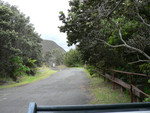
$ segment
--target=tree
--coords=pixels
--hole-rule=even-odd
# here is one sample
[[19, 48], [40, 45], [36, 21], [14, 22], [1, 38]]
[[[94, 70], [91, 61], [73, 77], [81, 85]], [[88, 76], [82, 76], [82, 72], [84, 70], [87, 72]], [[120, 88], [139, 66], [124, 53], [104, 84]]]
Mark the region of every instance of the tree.
[[16, 31], [12, 29], [11, 22], [11, 18], [13, 17], [13, 13], [8, 7], [4, 5], [0, 5], [0, 14], [1, 12], [0, 24], [1, 28], [0, 26], [0, 66], [1, 74], [4, 73], [9, 73], [14, 79], [14, 77], [11, 72], [11, 70], [13, 66], [11, 65], [12, 63], [10, 59], [14, 57], [19, 54], [20, 54], [21, 51], [19, 49], [15, 48], [15, 43], [18, 38], [18, 36], [16, 35], [18, 35]]
[[47, 65], [51, 65], [52, 59], [52, 53], [49, 51], [45, 53], [44, 57], [44, 61]]
[[53, 59], [53, 63], [56, 63], [56, 65], [62, 65], [63, 63], [64, 53], [63, 53], [58, 49], [54, 49], [52, 52]]
[[[17, 79], [16, 70], [19, 72], [23, 71], [25, 70], [21, 70], [21, 68], [27, 66], [28, 63], [29, 65], [29, 59], [36, 60], [35, 64], [40, 65], [42, 60], [41, 53], [41, 44], [40, 46], [41, 39], [39, 34], [34, 31], [34, 27], [33, 26], [30, 22], [29, 17], [26, 18], [24, 14], [19, 11], [15, 6], [10, 6], [12, 5], [7, 4], [0, 0], [0, 74], [8, 76], [14, 79], [15, 80]], [[28, 67], [31, 68], [33, 67]], [[18, 67], [18, 71], [17, 69]]]
[[21, 56], [23, 57], [23, 60], [25, 64], [28, 62], [28, 58], [34, 59], [36, 60], [36, 64], [40, 66], [41, 64], [42, 59], [41, 54], [41, 50], [42, 46], [40, 44], [42, 40], [40, 37], [40, 35], [36, 32], [35, 31], [35, 27], [34, 29], [33, 24], [30, 23], [30, 18], [28, 17], [26, 18], [24, 14], [19, 12], [18, 9], [14, 6], [10, 6], [11, 9], [14, 15], [13, 20], [13, 28], [18, 34], [19, 39], [17, 40], [16, 44], [16, 48], [19, 48], [22, 52]]
[[64, 59], [64, 64], [69, 67], [77, 67], [82, 65], [82, 61], [81, 57], [80, 52], [75, 49], [76, 50], [72, 49], [70, 51], [65, 54]]
[[[149, 28], [150, 18], [150, 8], [148, 0], [143, 1], [121, 0], [93, 0], [95, 1], [89, 0], [85, 0], [83, 3], [78, 0], [74, 0], [69, 2], [71, 8], [68, 12], [67, 18], [62, 11], [60, 14], [59, 19], [62, 21], [63, 25], [59, 27], [61, 32], [67, 32], [68, 45], [77, 44], [78, 47], [85, 61], [93, 65], [97, 65], [98, 62], [103, 62], [103, 64], [106, 64], [105, 67], [109, 68], [127, 67], [127, 69], [131, 70], [133, 69], [139, 71], [139, 65], [143, 64], [145, 61], [149, 63], [150, 57], [149, 51], [150, 47], [149, 48], [150, 38], [149, 34], [150, 32]], [[120, 63], [117, 64], [113, 62], [117, 58], [119, 58]], [[111, 55], [107, 59], [107, 55]], [[138, 63], [138, 65], [134, 65], [134, 63]], [[112, 65], [106, 65], [110, 63]], [[113, 55], [110, 54], [111, 51]], [[113, 58], [114, 60], [109, 60]], [[96, 60], [98, 60], [97, 62], [96, 64]]]

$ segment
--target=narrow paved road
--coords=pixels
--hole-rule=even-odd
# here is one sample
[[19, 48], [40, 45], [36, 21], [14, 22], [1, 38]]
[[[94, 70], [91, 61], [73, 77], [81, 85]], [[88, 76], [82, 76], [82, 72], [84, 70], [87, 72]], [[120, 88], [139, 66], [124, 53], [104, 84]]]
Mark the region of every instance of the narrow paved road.
[[28, 108], [28, 104], [31, 102], [36, 102], [38, 106], [39, 105], [79, 105], [88, 104], [90, 100], [91, 97], [89, 91], [88, 93], [87, 87], [89, 80], [86, 76], [86, 73], [83, 72], [83, 69], [77, 69], [73, 68], [71, 69], [66, 69], [62, 71], [60, 71], [52, 75], [47, 78], [34, 83], [29, 84], [24, 86], [17, 87], [5, 89], [0, 90], [0, 113], [27, 113]]

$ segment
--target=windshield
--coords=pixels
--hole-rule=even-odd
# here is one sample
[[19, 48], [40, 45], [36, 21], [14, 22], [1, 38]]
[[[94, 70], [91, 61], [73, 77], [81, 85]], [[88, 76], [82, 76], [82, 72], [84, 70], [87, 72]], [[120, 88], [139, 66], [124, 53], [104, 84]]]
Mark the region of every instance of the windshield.
[[[150, 102], [150, 21], [150, 5], [148, 0], [83, 0], [4, 0], [0, 0], [0, 112], [5, 113], [25, 113], [28, 111], [29, 103], [34, 102], [37, 106], [68, 106], [73, 105], [78, 106], [85, 105], [111, 105], [144, 102]], [[145, 111], [138, 111], [140, 108], [135, 113], [147, 113], [147, 107]], [[116, 113], [127, 113], [124, 111], [119, 111]], [[128, 112], [134, 113], [134, 111], [127, 111]]]

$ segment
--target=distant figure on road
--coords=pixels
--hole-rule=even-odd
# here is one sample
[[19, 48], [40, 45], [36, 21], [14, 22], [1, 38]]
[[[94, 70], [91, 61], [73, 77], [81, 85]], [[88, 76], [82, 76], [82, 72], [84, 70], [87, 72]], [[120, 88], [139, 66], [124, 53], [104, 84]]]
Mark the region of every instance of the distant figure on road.
[[55, 67], [55, 63], [53, 63], [53, 67]]

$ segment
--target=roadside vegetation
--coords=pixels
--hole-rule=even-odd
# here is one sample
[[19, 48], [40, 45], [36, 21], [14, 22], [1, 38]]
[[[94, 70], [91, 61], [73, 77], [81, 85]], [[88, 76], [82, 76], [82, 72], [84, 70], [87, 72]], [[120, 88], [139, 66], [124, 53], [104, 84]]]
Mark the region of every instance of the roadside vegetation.
[[[36, 72], [36, 67], [38, 67], [42, 65], [42, 58], [41, 51], [42, 47], [40, 44], [42, 40], [40, 37], [40, 35], [36, 32], [34, 27], [32, 23], [30, 23], [30, 18], [18, 10], [16, 6], [13, 6], [0, 0], [0, 16], [1, 14], [0, 21], [0, 79], [3, 78], [10, 78], [14, 81], [18, 81], [18, 77], [19, 79], [21, 75], [26, 74], [29, 76], [34, 76]], [[4, 81], [0, 81], [0, 83], [2, 82]]]
[[[110, 0], [112, 1], [106, 0], [83, 0], [81, 3], [81, 0], [73, 0], [69, 2], [70, 8], [68, 11], [68, 15], [61, 11], [59, 16], [60, 22], [61, 20], [63, 25], [59, 26], [60, 32], [63, 32], [67, 34], [68, 45], [76, 45], [77, 52], [79, 51], [83, 64], [86, 64], [87, 67], [90, 68], [90, 73], [94, 74], [98, 69], [105, 73], [105, 70], [116, 70], [132, 72], [137, 73], [142, 73], [150, 76], [150, 17], [150, 8], [149, 1], [145, 0], [146, 1], [132, 0]], [[134, 85], [138, 87], [140, 84], [142, 91], [144, 88], [144, 92], [150, 95], [150, 77], [143, 78], [142, 76], [137, 76], [132, 80]], [[122, 76], [121, 74], [115, 73], [118, 77], [120, 79], [124, 81], [128, 82], [130, 81], [128, 76]]]
[[23, 85], [27, 84], [32, 83], [45, 78], [51, 75], [52, 74], [53, 74], [57, 71], [52, 70], [49, 68], [45, 66], [40, 67], [36, 68], [37, 70], [36, 74], [33, 76], [29, 76], [25, 74], [24, 74], [18, 78], [18, 82], [16, 82], [11, 79], [4, 80], [6, 81], [8, 81], [2, 85], [0, 85], [0, 89], [5, 88], [14, 87]]
[[116, 89], [112, 89], [112, 85], [110, 83], [106, 82], [105, 83], [103, 77], [98, 76], [96, 75], [92, 75], [92, 77], [86, 69], [85, 72], [87, 73], [87, 77], [92, 81], [89, 84], [89, 88], [88, 88], [91, 93], [92, 93], [93, 99], [89, 104], [110, 104], [125, 103], [130, 103], [130, 98], [128, 94], [123, 93], [122, 94], [120, 90]]
[[[45, 67], [41, 67], [45, 62], [46, 58], [42, 56], [42, 46], [41, 44], [42, 40], [39, 34], [36, 32], [34, 27], [32, 23], [30, 23], [30, 18], [28, 17], [20, 11], [17, 7], [4, 2], [0, 0], [0, 49], [0, 87], [5, 87], [3, 84], [7, 85], [6, 87], [9, 87], [16, 86], [28, 83], [44, 78], [54, 72], [54, 71], [51, 70]], [[56, 57], [57, 55], [56, 60], [58, 59], [57, 63], [61, 63], [60, 59], [63, 59], [61, 55], [60, 56], [59, 51], [55, 51], [51, 54]], [[46, 53], [46, 55], [50, 58], [50, 54], [49, 57]]]
[[64, 58], [64, 64], [68, 67], [83, 67], [83, 62], [82, 61], [80, 52], [76, 49], [71, 49], [69, 52], [65, 53]]

